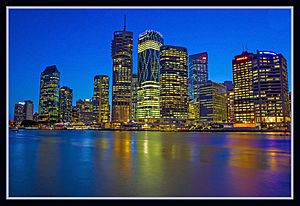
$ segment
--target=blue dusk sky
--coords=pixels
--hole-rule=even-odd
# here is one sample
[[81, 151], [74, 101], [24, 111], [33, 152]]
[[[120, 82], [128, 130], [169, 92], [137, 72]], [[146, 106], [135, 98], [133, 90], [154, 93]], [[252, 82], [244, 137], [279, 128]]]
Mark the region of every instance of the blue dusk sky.
[[[117, 30], [123, 30], [123, 23], [124, 15], [127, 15], [127, 30], [132, 31], [134, 36], [133, 57], [133, 71], [137, 73], [137, 37], [146, 30], [152, 29], [162, 33], [165, 44], [186, 47], [189, 55], [201, 52], [208, 52], [209, 66], [209, 79], [220, 83], [226, 80], [232, 80], [232, 58], [246, 49], [250, 52], [254, 52], [258, 49], [272, 51], [283, 54], [288, 63], [289, 91], [291, 87], [291, 9], [285, 9], [209, 9], [205, 8], [191, 9], [100, 9], [9, 9], [9, 119], [13, 118], [14, 104], [19, 101], [34, 100], [34, 111], [37, 112], [39, 95], [40, 74], [47, 66], [56, 65], [61, 74], [60, 86], [67, 86], [73, 89], [73, 104], [79, 99], [91, 98], [93, 94], [93, 76], [100, 74], [110, 75], [110, 88], [111, 88], [112, 76], [111, 41], [113, 37], [113, 32]], [[111, 101], [111, 89], [110, 90], [110, 103]]]

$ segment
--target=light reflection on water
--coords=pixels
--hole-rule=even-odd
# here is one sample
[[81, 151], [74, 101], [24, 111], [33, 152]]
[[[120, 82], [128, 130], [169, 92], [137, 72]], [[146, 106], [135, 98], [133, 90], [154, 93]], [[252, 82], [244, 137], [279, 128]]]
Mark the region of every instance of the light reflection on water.
[[290, 168], [291, 159], [290, 150], [290, 136], [277, 133], [232, 133], [162, 132], [88, 131], [22, 131], [11, 132], [9, 140], [10, 159], [9, 180], [10, 196], [97, 196], [101, 197], [116, 196], [154, 196], [167, 196], [171, 197], [182, 196], [193, 196], [200, 197], [247, 196], [251, 197], [260, 196], [290, 196], [291, 179]]

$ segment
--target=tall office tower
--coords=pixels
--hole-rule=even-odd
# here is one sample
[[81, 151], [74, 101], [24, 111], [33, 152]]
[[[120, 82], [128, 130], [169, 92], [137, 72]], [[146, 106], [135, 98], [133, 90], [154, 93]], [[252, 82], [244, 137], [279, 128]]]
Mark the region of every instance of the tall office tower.
[[256, 60], [256, 56], [252, 53], [244, 52], [242, 54], [235, 56], [232, 62], [233, 71], [234, 93], [234, 115], [236, 123], [255, 123], [254, 107], [253, 90], [253, 64]]
[[79, 121], [85, 123], [83, 124], [89, 125], [93, 124], [93, 119], [94, 121], [93, 114], [93, 107], [92, 100], [88, 99], [84, 99], [84, 100], [80, 106]]
[[72, 108], [73, 94], [73, 90], [66, 86], [64, 86], [60, 88], [59, 97], [59, 117], [60, 121], [65, 122], [71, 122], [72, 120]]
[[24, 108], [25, 120], [33, 120], [33, 108], [34, 106], [32, 101], [30, 100], [26, 100], [25, 103]]
[[59, 117], [59, 89], [60, 77], [60, 73], [55, 65], [52, 66], [48, 66], [41, 74], [40, 84], [39, 105], [38, 111], [39, 115], [39, 119], [40, 121], [53, 122], [57, 122]]
[[112, 41], [111, 47], [113, 63], [113, 80], [112, 103], [112, 122], [114, 127], [119, 127], [123, 122], [127, 122], [131, 119], [131, 115], [132, 93], [131, 89], [132, 73], [132, 53], [133, 37], [133, 33], [126, 30], [126, 24], [124, 24], [124, 31], [114, 31], [114, 38]]
[[289, 102], [288, 89], [287, 68], [287, 64], [286, 60], [282, 54], [278, 54], [274, 52], [270, 51], [257, 51], [257, 61], [253, 63], [253, 84], [254, 106], [255, 119], [257, 123], [259, 123], [264, 127], [275, 127], [287, 125], [287, 122], [290, 122], [290, 113]]
[[151, 30], [149, 30], [139, 35], [138, 42], [138, 85], [137, 114], [137, 120], [144, 122], [153, 122], [157, 121], [160, 117], [160, 110], [159, 103], [160, 95], [159, 74], [160, 62], [159, 64], [160, 52], [160, 48], [163, 44], [163, 40], [162, 35], [158, 32]]
[[106, 75], [96, 75], [94, 78], [94, 84], [93, 105], [93, 109], [94, 119], [97, 124], [104, 128], [108, 128], [110, 125], [110, 118], [109, 97], [109, 77]]
[[270, 51], [258, 51], [258, 49], [256, 54], [245, 52], [236, 56], [233, 60], [234, 97], [235, 121], [243, 123], [255, 123], [265, 127], [283, 126], [290, 121], [290, 110], [288, 104], [288, 91], [287, 68], [286, 60], [282, 54], [278, 54]]
[[137, 119], [136, 112], [137, 114], [137, 99], [138, 83], [138, 76], [137, 74], [133, 74], [132, 77], [132, 119], [135, 120]]
[[24, 110], [25, 103], [23, 102], [17, 102], [19, 103], [15, 103], [14, 112], [14, 121], [20, 123], [24, 120], [25, 117]]
[[226, 95], [226, 87], [222, 84], [217, 83], [210, 80], [206, 81], [208, 82], [201, 83], [200, 88], [200, 118], [202, 122], [226, 122], [227, 118], [227, 114]]
[[188, 86], [189, 84], [189, 98], [191, 99], [195, 99], [195, 100], [199, 99], [200, 91], [200, 84], [208, 81], [208, 55], [207, 51], [202, 53], [195, 54], [189, 56], [189, 77], [188, 82], [189, 80]]
[[179, 122], [188, 119], [188, 89], [187, 82], [188, 78], [187, 49], [183, 47], [165, 45], [160, 47], [160, 63], [161, 67], [160, 72], [160, 105], [161, 117], [164, 122]]

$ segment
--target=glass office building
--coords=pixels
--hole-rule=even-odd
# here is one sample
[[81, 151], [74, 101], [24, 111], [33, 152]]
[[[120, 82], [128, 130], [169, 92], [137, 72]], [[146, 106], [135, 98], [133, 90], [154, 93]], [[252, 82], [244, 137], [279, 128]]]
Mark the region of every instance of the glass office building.
[[151, 30], [149, 30], [139, 35], [138, 42], [138, 81], [137, 114], [136, 114], [138, 121], [147, 122], [151, 122], [155, 121], [160, 118], [160, 112], [159, 103], [160, 95], [159, 74], [160, 62], [159, 64], [160, 52], [160, 48], [163, 44], [163, 40], [162, 35], [158, 32]]
[[52, 65], [52, 66], [45, 67], [47, 68], [41, 73], [40, 84], [39, 105], [38, 111], [39, 115], [39, 121], [48, 122], [58, 122], [59, 118], [59, 101], [60, 73], [57, 68], [56, 65]]
[[96, 75], [94, 78], [94, 86], [93, 103], [93, 107], [94, 121], [102, 127], [107, 129], [110, 125], [110, 119], [109, 98], [109, 77], [106, 75]]
[[189, 56], [189, 80], [188, 78], [189, 84], [189, 96], [191, 100], [195, 100], [199, 99], [200, 91], [200, 84], [208, 81], [208, 55], [207, 51], [202, 53], [194, 54]]
[[186, 120], [188, 117], [188, 87], [187, 83], [188, 77], [187, 49], [183, 47], [165, 45], [160, 48], [160, 63], [161, 67], [160, 72], [160, 106], [161, 116], [162, 120], [170, 122], [176, 122], [182, 120]]
[[59, 118], [61, 122], [71, 122], [72, 120], [72, 108], [73, 94], [73, 90], [66, 86], [64, 86], [60, 88], [59, 97]]
[[201, 83], [200, 88], [200, 118], [201, 122], [213, 122], [217, 123], [226, 122], [227, 120], [227, 104], [226, 91], [226, 87], [222, 84], [217, 83], [210, 80], [206, 81], [208, 82]]
[[252, 123], [264, 127], [271, 127], [286, 126], [289, 121], [290, 123], [290, 111], [288, 103], [288, 89], [287, 66], [286, 60], [282, 54], [278, 54], [272, 51], [259, 51], [258, 49], [256, 54], [245, 52], [239, 55], [235, 56], [232, 62], [233, 69], [234, 91], [234, 111], [235, 121], [238, 123]]
[[131, 118], [132, 92], [131, 88], [132, 78], [132, 55], [133, 37], [133, 33], [126, 30], [126, 26], [124, 26], [124, 30], [120, 31], [114, 31], [114, 38], [111, 44], [111, 51], [113, 63], [113, 79], [112, 86], [113, 84], [112, 95], [112, 122], [114, 127], [120, 127], [121, 123], [128, 122]]

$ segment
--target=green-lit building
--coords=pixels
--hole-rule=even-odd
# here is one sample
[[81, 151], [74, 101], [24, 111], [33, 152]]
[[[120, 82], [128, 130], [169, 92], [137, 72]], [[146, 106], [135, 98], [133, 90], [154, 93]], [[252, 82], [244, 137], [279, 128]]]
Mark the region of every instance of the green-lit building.
[[52, 65], [52, 66], [45, 67], [47, 68], [41, 73], [40, 84], [39, 105], [38, 111], [39, 115], [39, 121], [46, 122], [58, 122], [59, 120], [59, 97], [60, 77], [60, 73], [57, 68], [56, 65]]
[[163, 40], [162, 35], [158, 32], [152, 30], [148, 30], [143, 33], [139, 35], [138, 42], [138, 81], [137, 114], [136, 114], [138, 121], [143, 122], [154, 122], [160, 119], [160, 112], [159, 103], [160, 95], [159, 72], [159, 68], [160, 48], [163, 44]]

